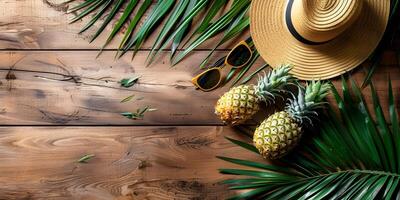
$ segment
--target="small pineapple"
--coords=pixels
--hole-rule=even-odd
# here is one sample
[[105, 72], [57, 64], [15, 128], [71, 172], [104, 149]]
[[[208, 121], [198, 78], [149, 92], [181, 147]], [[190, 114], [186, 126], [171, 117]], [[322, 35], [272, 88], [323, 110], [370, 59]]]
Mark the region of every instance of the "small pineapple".
[[283, 88], [289, 84], [293, 84], [296, 80], [293, 76], [289, 74], [289, 73], [292, 68], [290, 65], [283, 65], [271, 71], [267, 74], [259, 78], [257, 85], [243, 85], [235, 87], [226, 93], [219, 99], [215, 108], [215, 113], [226, 123], [232, 125], [240, 124], [249, 119], [256, 113], [260, 110], [259, 106], [260, 102], [264, 102], [268, 104], [273, 103], [276, 97], [280, 93], [284, 91]]
[[297, 97], [293, 96], [293, 100], [289, 100], [285, 111], [278, 112], [272, 115], [264, 121], [261, 124], [256, 130], [253, 137], [254, 144], [264, 158], [273, 159], [277, 159], [283, 156], [296, 146], [301, 137], [303, 130], [303, 126], [307, 123], [312, 126], [312, 119], [315, 119], [318, 115], [316, 109], [323, 108], [326, 103], [324, 99], [328, 94], [331, 87], [329, 83], [315, 82], [313, 81], [307, 86], [305, 91], [299, 87], [299, 93]]

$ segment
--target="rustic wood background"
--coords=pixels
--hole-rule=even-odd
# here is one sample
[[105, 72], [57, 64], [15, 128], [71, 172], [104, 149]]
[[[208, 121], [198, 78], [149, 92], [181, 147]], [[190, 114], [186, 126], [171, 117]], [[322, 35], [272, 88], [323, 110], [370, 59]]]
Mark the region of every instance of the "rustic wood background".
[[[219, 182], [228, 177], [218, 174], [217, 168], [233, 166], [215, 158], [216, 155], [233, 156], [256, 160], [261, 160], [258, 156], [246, 152], [226, 141], [225, 136], [246, 140], [245, 136], [237, 131], [223, 125], [213, 114], [215, 101], [228, 87], [209, 93], [197, 92], [190, 82], [191, 77], [199, 72], [198, 65], [217, 38], [201, 46], [175, 68], [169, 68], [168, 56], [164, 56], [155, 64], [146, 68], [143, 62], [153, 39], [147, 42], [132, 62], [129, 55], [114, 61], [116, 40], [99, 59], [94, 58], [108, 35], [104, 34], [97, 40], [89, 45], [88, 39], [94, 32], [94, 28], [81, 35], [76, 34], [87, 20], [68, 25], [68, 21], [72, 16], [64, 13], [69, 7], [60, 0], [1, 0], [0, 5], [0, 189], [0, 199], [220, 199], [233, 195]], [[387, 108], [387, 81], [390, 74], [397, 96], [400, 88], [400, 68], [396, 66], [397, 58], [393, 51], [388, 48], [384, 61], [373, 78], [385, 108]], [[146, 115], [144, 120], [132, 121], [120, 116], [119, 112], [132, 111], [147, 105], [159, 109]], [[119, 87], [118, 80], [138, 73], [143, 76], [137, 86], [128, 89]], [[360, 84], [365, 76], [364, 68], [359, 68], [352, 73], [355, 80]], [[144, 99], [136, 102], [120, 103], [121, 99], [133, 94]], [[84, 154], [96, 154], [86, 165], [75, 162]], [[232, 43], [219, 48], [213, 60], [227, 53]], [[366, 100], [371, 107], [371, 99], [366, 88]], [[264, 63], [260, 59], [255, 66], [260, 66]], [[339, 86], [339, 80], [333, 80], [334, 84]]]

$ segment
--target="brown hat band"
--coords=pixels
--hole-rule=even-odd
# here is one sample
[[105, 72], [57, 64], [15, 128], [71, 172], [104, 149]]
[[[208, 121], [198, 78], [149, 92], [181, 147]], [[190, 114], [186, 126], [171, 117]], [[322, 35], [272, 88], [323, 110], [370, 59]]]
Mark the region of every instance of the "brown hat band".
[[359, 17], [363, 3], [363, 0], [318, 0], [316, 3], [315, 0], [288, 0], [285, 16], [286, 24], [290, 32], [296, 39], [305, 44], [314, 45], [323, 44], [333, 40], [335, 38], [340, 35], [352, 25]]
[[308, 40], [299, 34], [295, 28], [293, 24], [292, 17], [291, 17], [294, 0], [289, 0], [288, 3], [285, 14], [285, 18], [286, 24], [290, 33], [299, 41], [305, 44], [312, 45], [320, 45], [329, 42], [329, 41], [320, 42], [316, 42]]

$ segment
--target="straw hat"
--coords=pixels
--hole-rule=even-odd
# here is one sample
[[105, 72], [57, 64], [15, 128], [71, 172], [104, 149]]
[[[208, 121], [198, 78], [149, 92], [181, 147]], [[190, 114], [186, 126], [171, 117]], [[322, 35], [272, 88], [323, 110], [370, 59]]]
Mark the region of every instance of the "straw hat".
[[367, 59], [377, 46], [385, 31], [390, 11], [390, 0], [252, 0], [250, 16], [251, 22], [251, 34], [258, 51], [268, 64], [275, 66], [285, 63], [294, 65], [293, 74], [302, 80], [321, 79], [329, 79], [340, 75], [354, 68]]

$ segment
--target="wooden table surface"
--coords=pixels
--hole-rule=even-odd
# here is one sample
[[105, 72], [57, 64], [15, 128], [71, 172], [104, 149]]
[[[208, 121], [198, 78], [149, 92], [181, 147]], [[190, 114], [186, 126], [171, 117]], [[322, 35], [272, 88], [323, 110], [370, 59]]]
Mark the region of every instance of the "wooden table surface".
[[[88, 38], [95, 32], [94, 28], [81, 35], [76, 34], [87, 20], [68, 25], [68, 20], [73, 16], [65, 14], [68, 5], [60, 4], [61, 0], [1, 0], [0, 5], [0, 199], [223, 199], [233, 194], [218, 182], [227, 178], [217, 172], [217, 168], [233, 166], [214, 157], [218, 155], [239, 157], [254, 160], [261, 160], [259, 156], [248, 153], [226, 141], [225, 136], [246, 140], [247, 138], [237, 131], [222, 124], [214, 114], [214, 105], [219, 96], [226, 91], [228, 86], [209, 93], [197, 92], [190, 82], [191, 77], [199, 72], [198, 64], [219, 36], [201, 46], [175, 68], [170, 68], [167, 51], [153, 66], [145, 67], [144, 62], [154, 35], [146, 43], [132, 62], [129, 55], [114, 61], [115, 48], [118, 38], [100, 58], [95, 57], [108, 34], [104, 34], [97, 40], [89, 45]], [[397, 95], [400, 88], [400, 69], [396, 64], [395, 54], [389, 49], [374, 78], [375, 85], [386, 108], [387, 80], [390, 74]], [[143, 120], [133, 121], [120, 116], [120, 112], [133, 111], [146, 105], [157, 108], [156, 112], [148, 113]], [[118, 81], [134, 74], [142, 75], [139, 84], [131, 88], [120, 88]], [[355, 80], [360, 84], [364, 77], [364, 70], [360, 68], [352, 73]], [[119, 103], [122, 99], [130, 95], [145, 98], [138, 102]], [[84, 154], [95, 154], [94, 158], [84, 165], [76, 162]], [[219, 48], [213, 60], [226, 54], [232, 44]], [[366, 88], [366, 100], [371, 105], [371, 99]], [[73, 76], [77, 78], [65, 80], [65, 76]], [[260, 66], [264, 63], [260, 59], [255, 66]], [[335, 85], [339, 85], [339, 80], [334, 80]]]

